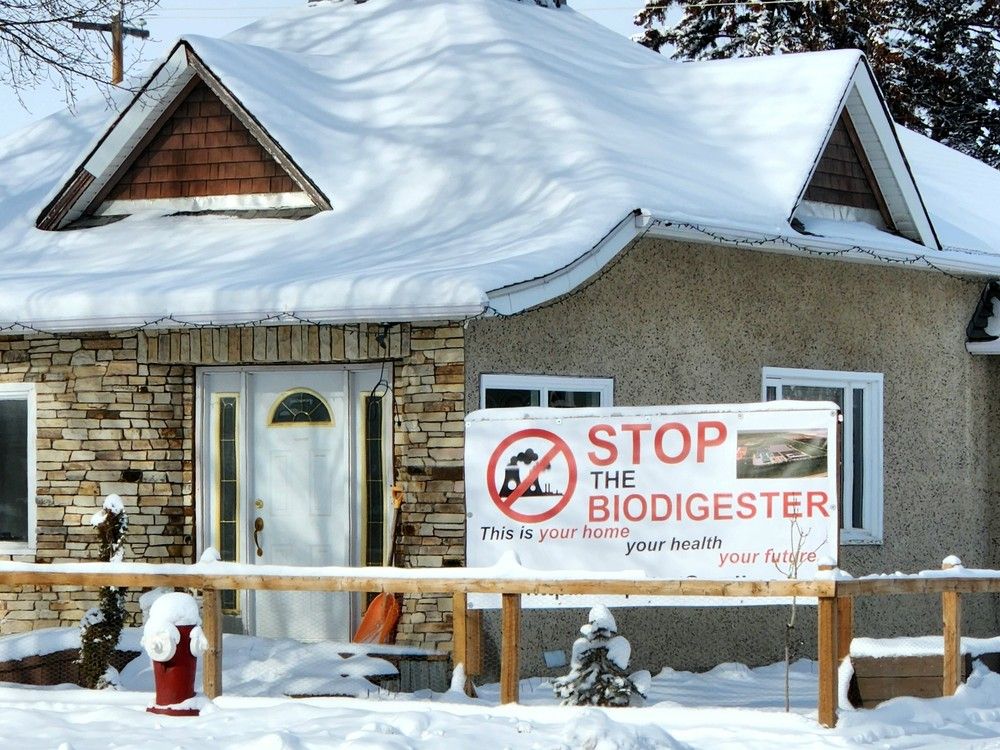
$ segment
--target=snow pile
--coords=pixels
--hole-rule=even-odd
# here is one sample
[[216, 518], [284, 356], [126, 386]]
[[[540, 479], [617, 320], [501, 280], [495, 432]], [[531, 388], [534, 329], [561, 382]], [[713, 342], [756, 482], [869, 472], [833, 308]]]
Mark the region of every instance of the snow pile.
[[[784, 713], [784, 663], [751, 669], [741, 664], [723, 664], [703, 674], [665, 669], [653, 678], [645, 707], [627, 709], [556, 707], [551, 683], [534, 677], [520, 681], [520, 705], [497, 706], [498, 685], [480, 686], [478, 699], [469, 699], [458, 690], [421, 696], [391, 696], [372, 688], [368, 698], [313, 698], [290, 700], [284, 696], [323, 692], [301, 689], [324, 678], [363, 667], [358, 652], [346, 659], [338, 652], [351, 649], [351, 644], [306, 644], [225, 635], [223, 680], [227, 693], [203, 707], [201, 716], [179, 722], [145, 713], [152, 695], [152, 670], [146, 658], [137, 659], [122, 672], [122, 692], [89, 691], [74, 687], [0, 686], [0, 735], [5, 746], [22, 750], [106, 750], [111, 742], [117, 750], [213, 747], [219, 750], [319, 750], [323, 748], [366, 750], [774, 750], [877, 748], [888, 750], [1000, 747], [1000, 677], [979, 665], [954, 697], [932, 699], [896, 698], [870, 710], [848, 710], [844, 703], [836, 729], [824, 729], [816, 723], [816, 662], [800, 661], [792, 665], [790, 682], [792, 713]], [[73, 633], [67, 629], [0, 638], [0, 661], [15, 651], [47, 653]]]
[[208, 642], [201, 628], [201, 620], [196, 600], [189, 594], [178, 592], [171, 592], [160, 595], [153, 603], [143, 629], [142, 644], [152, 660], [162, 662], [169, 661], [175, 655], [177, 644], [181, 641], [179, 627], [193, 626], [190, 635], [190, 651], [193, 656], [198, 657], [208, 648]]
[[163, 587], [157, 587], [141, 594], [138, 601], [142, 615], [142, 622], [148, 622], [151, 608], [155, 601], [165, 594], [173, 592], [173, 588]]
[[[630, 709], [556, 707], [549, 683], [536, 679], [521, 680], [522, 705], [495, 706], [481, 700], [447, 703], [410, 699], [372, 700], [321, 698], [290, 700], [278, 697], [243, 697], [228, 693], [205, 706], [200, 717], [176, 722], [145, 713], [150, 694], [138, 692], [95, 692], [78, 689], [0, 686], [0, 733], [6, 746], [23, 750], [107, 750], [111, 741], [118, 750], [213, 747], [218, 750], [319, 750], [326, 747], [359, 750], [750, 750], [840, 750], [878, 747], [882, 750], [913, 750], [917, 748], [994, 748], [1000, 744], [1000, 676], [977, 668], [955, 697], [932, 699], [897, 698], [871, 710], [844, 711], [836, 729], [824, 729], [815, 722], [816, 668], [812, 661], [793, 664], [792, 713], [782, 712], [784, 664], [752, 669], [739, 665], [722, 665], [704, 675], [666, 670], [654, 678], [647, 707]], [[278, 663], [294, 653], [266, 651]], [[496, 697], [497, 685], [483, 686], [480, 694]], [[226, 667], [223, 679], [228, 691], [232, 671]]]
[[[398, 672], [391, 662], [381, 657], [420, 656], [433, 653], [423, 649], [403, 646], [325, 642], [321, 643], [304, 643], [288, 639], [263, 639], [224, 633], [222, 657], [226, 691], [245, 696], [326, 695], [372, 696], [380, 694], [377, 679], [396, 677]], [[0, 638], [0, 663], [80, 648], [80, 631], [76, 628], [49, 628]], [[138, 657], [124, 667], [120, 677], [120, 687], [125, 690], [147, 692], [154, 689], [153, 667], [149, 659]], [[118, 646], [119, 650], [137, 652], [143, 649], [141, 628], [124, 628]]]
[[209, 545], [204, 551], [200, 557], [198, 562], [209, 564], [222, 561], [221, 555], [217, 549]]
[[[35, 655], [45, 655], [67, 650], [80, 649], [80, 629], [67, 627], [42, 629], [0, 637], [0, 662], [19, 660]], [[124, 628], [118, 643], [118, 649], [125, 651], [141, 651], [141, 628]]]
[[[262, 639], [224, 633], [222, 655], [225, 690], [227, 694], [260, 697], [332, 695], [347, 696], [377, 696], [381, 690], [371, 679], [397, 676], [395, 666], [378, 655], [408, 651], [403, 647], [359, 646], [355, 644], [326, 642], [320, 643], [304, 643], [287, 639]], [[154, 689], [153, 667], [146, 659], [136, 659], [122, 670], [122, 683], [128, 690], [147, 691]], [[196, 684], [200, 684], [203, 663], [199, 660]], [[416, 649], [408, 649], [412, 652], [426, 653]]]
[[659, 736], [647, 734], [648, 728], [632, 726], [616, 722], [605, 713], [594, 711], [588, 711], [569, 723], [561, 736], [566, 748], [602, 750], [684, 750], [690, 746], [678, 741], [665, 733]]
[[[875, 638], [857, 637], [852, 639], [850, 653], [851, 657], [887, 658], [905, 656], [942, 656], [944, 652], [943, 636], [937, 635], [887, 638]], [[960, 642], [960, 651], [975, 658], [988, 653], [1000, 653], [1000, 637], [978, 638], [963, 636]]]

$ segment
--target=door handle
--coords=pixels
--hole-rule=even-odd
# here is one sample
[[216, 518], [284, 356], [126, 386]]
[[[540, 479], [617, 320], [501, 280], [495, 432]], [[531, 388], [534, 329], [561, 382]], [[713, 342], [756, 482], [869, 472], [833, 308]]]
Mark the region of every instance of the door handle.
[[253, 539], [256, 547], [256, 553], [258, 557], [263, 555], [263, 550], [260, 544], [259, 537], [259, 533], [264, 529], [264, 520], [258, 516], [255, 520], [254, 525]]

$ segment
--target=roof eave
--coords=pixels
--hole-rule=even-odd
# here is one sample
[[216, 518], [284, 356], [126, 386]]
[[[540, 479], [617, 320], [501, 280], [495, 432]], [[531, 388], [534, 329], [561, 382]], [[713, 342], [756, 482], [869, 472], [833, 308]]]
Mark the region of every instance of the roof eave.
[[981, 342], [966, 342], [966, 349], [970, 354], [977, 355], [995, 355], [1000, 354], [1000, 339], [995, 341]]
[[782, 254], [824, 256], [835, 260], [891, 267], [938, 271], [965, 277], [993, 277], [1000, 274], [1000, 255], [923, 248], [912, 242], [913, 250], [898, 246], [903, 240], [887, 235], [884, 243], [800, 234], [790, 227], [783, 233], [772, 233], [739, 227], [695, 223], [656, 218], [651, 224], [647, 235], [659, 238], [703, 242], [710, 241], [725, 245]]
[[209, 314], [166, 312], [145, 317], [129, 316], [97, 316], [57, 319], [30, 319], [18, 321], [0, 321], [0, 328], [10, 331], [38, 331], [46, 333], [60, 333], [98, 331], [120, 332], [130, 330], [174, 330], [186, 328], [227, 327], [240, 327], [272, 325], [308, 324], [340, 325], [358, 323], [446, 321], [462, 321], [484, 314], [485, 304], [456, 303], [424, 306], [408, 305], [393, 308], [375, 307], [364, 309], [316, 309], [285, 311], [239, 311]]
[[509, 316], [534, 308], [568, 294], [598, 275], [632, 243], [644, 237], [703, 243], [712, 242], [727, 246], [782, 254], [826, 256], [835, 260], [905, 268], [942, 271], [956, 275], [972, 277], [997, 276], [1000, 272], [1000, 256], [967, 253], [949, 250], [917, 251], [898, 247], [891, 236], [885, 244], [871, 243], [870, 247], [845, 239], [801, 235], [790, 227], [785, 234], [764, 232], [742, 227], [692, 223], [688, 221], [654, 216], [644, 209], [636, 209], [625, 217], [594, 246], [569, 264], [548, 274], [489, 291], [489, 312], [494, 315]]
[[589, 250], [565, 266], [545, 275], [492, 290], [488, 294], [490, 312], [501, 316], [510, 315], [532, 308], [571, 292], [597, 274], [632, 242], [642, 236], [648, 228], [651, 217], [649, 213], [640, 209], [635, 209], [619, 222]]

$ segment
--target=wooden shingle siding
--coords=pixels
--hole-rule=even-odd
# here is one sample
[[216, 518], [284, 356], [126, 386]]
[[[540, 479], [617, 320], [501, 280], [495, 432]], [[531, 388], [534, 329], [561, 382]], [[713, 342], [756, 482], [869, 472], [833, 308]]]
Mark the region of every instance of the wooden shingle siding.
[[205, 84], [199, 84], [189, 94], [108, 195], [109, 200], [132, 200], [294, 192], [301, 190], [288, 174], [264, 149], [247, 129]]
[[338, 326], [325, 324], [256, 326], [244, 328], [191, 328], [178, 330], [144, 331], [138, 333], [138, 361], [145, 363], [209, 365], [295, 364], [318, 364], [378, 361], [386, 357], [397, 358], [411, 356], [409, 324], [394, 324], [387, 327], [377, 323], [358, 323]]
[[850, 132], [850, 124], [841, 115], [804, 196], [807, 200], [881, 211], [883, 207], [870, 175], [870, 170], [864, 161], [865, 157], [859, 150]]

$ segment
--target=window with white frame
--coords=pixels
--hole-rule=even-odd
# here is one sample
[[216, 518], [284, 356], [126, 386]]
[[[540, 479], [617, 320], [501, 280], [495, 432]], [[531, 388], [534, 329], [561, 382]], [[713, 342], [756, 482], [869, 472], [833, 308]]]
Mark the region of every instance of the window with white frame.
[[842, 470], [839, 478], [841, 539], [843, 543], [880, 543], [882, 539], [882, 425], [883, 377], [881, 373], [869, 373], [779, 368], [765, 367], [763, 371], [763, 397], [765, 401], [782, 400], [832, 401], [839, 406], [843, 417], [843, 424], [837, 450], [842, 458]]
[[613, 379], [530, 375], [483, 374], [481, 379], [480, 398], [480, 408], [496, 408], [538, 406], [551, 407], [596, 407], [613, 405]]
[[0, 554], [35, 548], [35, 395], [34, 386], [30, 384], [0, 384]]

